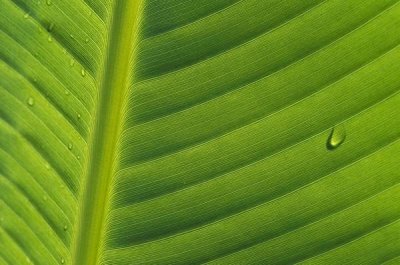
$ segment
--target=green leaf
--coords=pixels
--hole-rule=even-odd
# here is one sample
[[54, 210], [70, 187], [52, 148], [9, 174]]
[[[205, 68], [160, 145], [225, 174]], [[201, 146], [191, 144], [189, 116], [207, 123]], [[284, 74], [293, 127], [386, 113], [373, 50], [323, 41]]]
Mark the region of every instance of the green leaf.
[[396, 0], [324, 0], [306, 1], [284, 0], [69, 0], [0, 0], [0, 264], [72, 264], [76, 265], [115, 264], [398, 264], [400, 253], [400, 125], [400, 3]]

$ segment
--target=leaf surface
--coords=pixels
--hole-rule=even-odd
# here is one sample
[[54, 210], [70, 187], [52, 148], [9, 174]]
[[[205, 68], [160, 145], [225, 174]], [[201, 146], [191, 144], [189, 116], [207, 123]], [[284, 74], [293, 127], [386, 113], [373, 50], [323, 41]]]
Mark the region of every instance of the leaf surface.
[[131, 0], [0, 0], [0, 264], [237, 264], [398, 264], [400, 252], [400, 163], [400, 125], [400, 3], [396, 0], [325, 0], [305, 1], [283, 0]]

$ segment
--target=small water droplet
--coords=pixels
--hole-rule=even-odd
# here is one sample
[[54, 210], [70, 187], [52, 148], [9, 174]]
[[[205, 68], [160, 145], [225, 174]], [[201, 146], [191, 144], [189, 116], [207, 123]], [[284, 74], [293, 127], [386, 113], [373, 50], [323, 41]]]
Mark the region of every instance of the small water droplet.
[[81, 75], [84, 77], [86, 74], [85, 70], [83, 67], [81, 70]]
[[46, 201], [48, 200], [48, 197], [47, 196], [43, 196], [43, 200]]
[[72, 34], [70, 34], [70, 38], [74, 39], [74, 35]]
[[73, 67], [75, 63], [74, 59], [70, 59], [70, 66]]
[[50, 0], [46, 0], [46, 4], [49, 6], [51, 6], [52, 5], [52, 1]]
[[48, 26], [47, 30], [49, 31], [47, 32], [51, 32], [53, 29], [55, 24], [54, 23], [50, 23]]
[[69, 94], [70, 96], [70, 93], [67, 89], [66, 91], [65, 89], [64, 94], [68, 96]]
[[34, 99], [31, 97], [29, 97], [27, 101], [27, 102], [29, 106], [33, 106], [34, 104]]
[[47, 40], [48, 40], [49, 43], [52, 42], [52, 37], [53, 36], [49, 35]]
[[39, 35], [41, 33], [42, 33], [43, 30], [42, 29], [39, 25], [38, 28]]
[[89, 38], [86, 38], [85, 41], [85, 43], [88, 43], [89, 42]]
[[48, 170], [50, 170], [50, 165], [49, 164], [45, 164], [45, 168]]
[[68, 230], [68, 226], [66, 225], [64, 225], [63, 230], [66, 231]]
[[73, 146], [72, 143], [69, 143], [68, 145], [68, 149], [71, 150], [72, 150]]
[[67, 54], [67, 51], [64, 47], [62, 51], [64, 54]]
[[77, 114], [77, 118], [80, 119], [81, 119], [81, 115], [79, 114]]
[[328, 150], [333, 150], [337, 148], [345, 141], [346, 137], [346, 131], [344, 126], [343, 125], [339, 125], [332, 128], [326, 144]]
[[36, 83], [37, 83], [38, 79], [37, 81], [37, 78], [33, 78], [33, 82]]
[[28, 14], [30, 13], [25, 13], [24, 16], [25, 19], [28, 19], [30, 15]]
[[64, 258], [61, 258], [61, 264], [64, 264], [65, 262]]
[[80, 160], [80, 155], [77, 155], [77, 159]]

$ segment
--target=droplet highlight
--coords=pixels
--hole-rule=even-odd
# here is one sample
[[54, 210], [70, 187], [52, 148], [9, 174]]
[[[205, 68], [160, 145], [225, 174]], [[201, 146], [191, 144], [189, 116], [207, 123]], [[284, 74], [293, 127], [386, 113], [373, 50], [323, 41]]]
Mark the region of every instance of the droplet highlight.
[[33, 98], [31, 97], [29, 97], [27, 101], [27, 103], [29, 106], [33, 106], [34, 104], [35, 103]]
[[326, 144], [328, 150], [333, 150], [337, 148], [341, 145], [342, 145], [346, 138], [346, 131], [344, 126], [343, 125], [339, 125], [332, 128]]
[[71, 150], [72, 150], [73, 146], [72, 143], [69, 143], [68, 145], [68, 149]]
[[83, 69], [82, 67], [81, 72], [82, 77], [84, 77], [86, 74], [86, 72], [84, 68]]

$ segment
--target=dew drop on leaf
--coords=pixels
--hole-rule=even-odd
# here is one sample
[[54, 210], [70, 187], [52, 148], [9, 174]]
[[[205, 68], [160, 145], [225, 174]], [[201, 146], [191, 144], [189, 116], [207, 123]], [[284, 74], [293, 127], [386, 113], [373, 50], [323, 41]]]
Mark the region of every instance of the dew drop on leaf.
[[28, 19], [29, 17], [29, 13], [25, 13], [24, 16], [25, 19]]
[[27, 101], [27, 103], [29, 106], [33, 106], [34, 104], [34, 99], [31, 97], [29, 97]]
[[67, 90], [65, 90], [64, 93], [65, 95], [69, 95], [71, 93]]
[[82, 77], [84, 77], [86, 74], [84, 67], [83, 69], [82, 67], [81, 72]]
[[81, 115], [79, 114], [77, 114], [77, 118], [80, 119], [81, 119]]
[[45, 168], [48, 170], [50, 170], [50, 165], [49, 164], [45, 164]]
[[89, 38], [86, 38], [85, 41], [85, 43], [88, 43], [89, 42]]
[[49, 6], [51, 6], [52, 5], [52, 1], [50, 0], [46, 0], [46, 4]]
[[54, 23], [50, 23], [47, 29], [49, 33], [50, 32], [52, 31], [54, 27]]
[[345, 141], [346, 137], [346, 131], [344, 126], [343, 125], [339, 125], [332, 128], [326, 144], [328, 150], [333, 150], [337, 148]]
[[68, 149], [71, 150], [72, 150], [73, 146], [72, 143], [69, 143], [68, 145]]
[[66, 225], [64, 225], [63, 230], [66, 231], [68, 230], [68, 226]]
[[43, 196], [43, 200], [46, 201], [48, 200], [48, 197], [47, 196]]
[[52, 42], [52, 38], [51, 35], [49, 35], [47, 40], [49, 41], [47, 42]]
[[64, 264], [65, 262], [64, 258], [61, 258], [61, 264]]
[[71, 59], [70, 62], [70, 66], [73, 67], [75, 63], [74, 59]]

